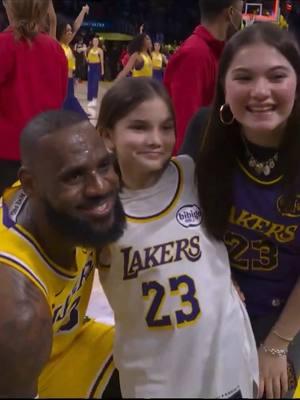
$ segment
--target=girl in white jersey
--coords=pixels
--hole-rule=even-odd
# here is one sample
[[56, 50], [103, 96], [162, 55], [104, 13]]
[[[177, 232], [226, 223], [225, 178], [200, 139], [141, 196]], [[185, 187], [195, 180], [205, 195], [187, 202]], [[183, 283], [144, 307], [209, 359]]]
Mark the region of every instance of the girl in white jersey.
[[244, 307], [231, 282], [229, 263], [226, 250], [223, 244], [208, 237], [202, 223], [202, 213], [198, 203], [194, 182], [194, 163], [189, 157], [183, 156], [170, 160], [175, 140], [174, 116], [170, 100], [161, 84], [155, 80], [144, 78], [137, 79], [129, 78], [120, 81], [107, 92], [102, 102], [98, 123], [98, 131], [104, 136], [108, 148], [116, 154], [122, 183], [121, 197], [127, 217], [127, 228], [123, 237], [114, 245], [102, 252], [99, 265], [101, 282], [115, 315], [116, 330], [115, 347], [115, 361], [119, 371], [123, 397], [140, 398], [172, 397], [176, 398], [193, 397], [208, 398], [253, 397], [253, 383], [257, 381], [257, 361], [256, 348], [249, 322]]

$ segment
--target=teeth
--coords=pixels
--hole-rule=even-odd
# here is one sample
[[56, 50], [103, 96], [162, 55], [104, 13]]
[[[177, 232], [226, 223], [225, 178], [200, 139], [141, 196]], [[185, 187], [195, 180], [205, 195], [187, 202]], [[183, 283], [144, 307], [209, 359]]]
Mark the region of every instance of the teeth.
[[264, 112], [273, 111], [274, 109], [274, 107], [257, 108], [253, 108], [249, 107], [249, 110], [252, 112]]
[[96, 208], [100, 211], [100, 212], [105, 211], [107, 207], [107, 203], [104, 203], [104, 204]]

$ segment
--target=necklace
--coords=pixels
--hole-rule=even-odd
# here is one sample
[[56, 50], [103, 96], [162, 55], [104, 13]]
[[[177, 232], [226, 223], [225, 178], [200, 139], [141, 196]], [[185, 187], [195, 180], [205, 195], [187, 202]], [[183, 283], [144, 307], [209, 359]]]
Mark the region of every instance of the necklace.
[[264, 174], [265, 176], [269, 176], [272, 171], [273, 168], [275, 167], [279, 157], [278, 152], [275, 153], [272, 157], [265, 161], [258, 161], [253, 155], [250, 151], [248, 146], [244, 137], [242, 135], [242, 139], [245, 146], [247, 158], [248, 158], [248, 164], [250, 168], [253, 168], [258, 175]]

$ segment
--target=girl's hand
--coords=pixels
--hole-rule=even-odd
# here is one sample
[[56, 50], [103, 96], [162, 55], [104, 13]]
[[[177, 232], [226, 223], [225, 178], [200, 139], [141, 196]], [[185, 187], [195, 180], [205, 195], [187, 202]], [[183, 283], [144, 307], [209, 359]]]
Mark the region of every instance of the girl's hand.
[[258, 351], [259, 363], [259, 398], [263, 398], [264, 392], [267, 399], [282, 398], [288, 390], [287, 360], [287, 356], [281, 357], [277, 357], [265, 352], [261, 346]]

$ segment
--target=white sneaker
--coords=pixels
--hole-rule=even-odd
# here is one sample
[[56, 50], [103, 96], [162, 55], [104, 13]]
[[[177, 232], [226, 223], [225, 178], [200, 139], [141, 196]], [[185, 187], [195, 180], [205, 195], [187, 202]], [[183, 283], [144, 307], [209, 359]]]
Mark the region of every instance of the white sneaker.
[[97, 99], [94, 98], [92, 101], [88, 102], [88, 107], [96, 107], [97, 105]]

